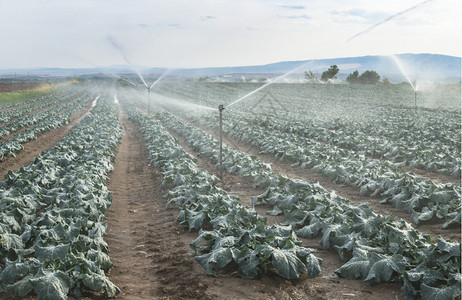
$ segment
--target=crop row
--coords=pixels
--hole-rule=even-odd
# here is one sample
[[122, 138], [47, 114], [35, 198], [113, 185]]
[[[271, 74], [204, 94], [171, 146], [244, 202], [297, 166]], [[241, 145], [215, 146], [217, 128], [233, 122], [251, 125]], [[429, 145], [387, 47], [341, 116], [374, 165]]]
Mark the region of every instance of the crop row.
[[268, 129], [293, 134], [309, 139], [338, 146], [342, 148], [355, 150], [368, 156], [378, 157], [393, 162], [404, 162], [409, 166], [459, 178], [461, 173], [460, 167], [461, 163], [460, 155], [461, 139], [460, 134], [456, 134], [460, 131], [460, 118], [455, 122], [450, 122], [456, 118], [447, 119], [443, 123], [439, 117], [427, 115], [425, 120], [419, 119], [410, 119], [407, 112], [399, 111], [393, 115], [384, 117], [372, 123], [348, 122], [337, 119], [323, 122], [319, 124], [309, 119], [293, 121], [280, 120], [276, 122], [270, 121], [268, 117], [255, 117], [255, 115], [246, 115], [242, 113], [237, 114], [237, 118], [263, 126]]
[[[415, 223], [432, 220], [444, 220], [442, 228], [460, 225], [460, 186], [452, 184], [439, 184], [420, 178], [409, 172], [405, 172], [403, 167], [404, 162], [394, 163], [387, 160], [369, 159], [364, 152], [340, 148], [330, 144], [326, 144], [292, 133], [288, 134], [287, 130], [269, 130], [270, 126], [277, 127], [280, 120], [255, 116], [251, 119], [247, 120], [241, 117], [244, 113], [233, 111], [231, 117], [225, 111], [224, 129], [228, 134], [244, 142], [259, 147], [262, 153], [271, 154], [281, 160], [288, 160], [293, 162], [293, 166], [308, 168], [326, 175], [336, 182], [358, 187], [361, 195], [381, 195], [384, 203], [389, 203], [408, 212]], [[217, 113], [208, 117], [204, 115], [196, 117], [188, 112], [183, 108], [177, 106], [176, 113], [181, 113], [183, 117], [193, 119], [203, 125], [213, 128], [218, 129]]]
[[168, 202], [167, 207], [172, 204], [179, 206], [179, 222], [199, 231], [199, 237], [190, 244], [196, 255], [195, 260], [202, 265], [209, 274], [213, 274], [213, 266], [222, 268], [234, 262], [240, 275], [247, 278], [257, 277], [271, 268], [280, 276], [289, 279], [297, 278], [301, 272], [306, 271], [309, 276], [313, 277], [319, 274], [322, 260], [312, 254], [312, 249], [302, 247], [291, 227], [275, 225], [268, 227], [266, 223], [266, 219], [258, 215], [255, 210], [246, 208], [240, 204], [239, 199], [235, 196], [228, 195], [225, 191], [216, 186], [218, 179], [213, 175], [197, 167], [194, 158], [184, 150], [159, 122], [143, 114], [137, 109], [131, 108], [128, 116], [135, 122], [139, 123], [147, 146], [150, 161], [155, 167], [160, 168], [163, 174], [163, 186], [170, 188], [164, 199]]
[[55, 97], [59, 95], [64, 95], [70, 93], [72, 90], [72, 88], [65, 88], [61, 89], [58, 89], [54, 91], [41, 96], [31, 98], [27, 99], [17, 102], [10, 102], [0, 105], [0, 110], [3, 110], [2, 111], [21, 106], [31, 105], [32, 103], [37, 102], [43, 101], [51, 97]]
[[16, 152], [23, 150], [22, 144], [36, 139], [42, 134], [53, 129], [59, 128], [70, 122], [70, 118], [72, 114], [83, 107], [88, 102], [92, 99], [88, 93], [74, 98], [70, 101], [57, 105], [50, 109], [35, 115], [30, 115], [20, 119], [20, 122], [15, 122], [16, 127], [23, 127], [29, 125], [34, 125], [12, 136], [6, 142], [0, 142], [0, 162], [6, 156], [14, 156]]
[[30, 126], [37, 123], [45, 118], [49, 115], [49, 112], [57, 109], [55, 105], [60, 102], [63, 102], [74, 97], [76, 97], [77, 91], [75, 91], [71, 94], [56, 96], [49, 96], [47, 100], [39, 102], [38, 105], [41, 107], [27, 107], [27, 113], [29, 113], [35, 110], [44, 109], [46, 110], [38, 113], [32, 114], [25, 114], [15, 119], [7, 124], [3, 124], [0, 129], [0, 139], [2, 139], [6, 136], [25, 127]]
[[109, 281], [105, 274], [112, 266], [108, 253], [108, 246], [103, 239], [106, 229], [104, 214], [111, 203], [112, 197], [105, 185], [107, 178], [106, 174], [112, 170], [111, 159], [121, 137], [121, 132], [115, 111], [109, 97], [104, 97], [83, 121], [52, 148], [36, 157], [31, 164], [14, 172], [9, 171], [4, 181], [0, 182], [0, 234], [0, 292], [23, 296], [35, 291], [39, 299], [66, 299], [68, 294], [80, 298], [84, 289], [99, 291], [104, 289], [108, 297], [114, 297], [120, 290]]
[[62, 90], [56, 92], [39, 97], [15, 103], [8, 104], [0, 107], [2, 109], [8, 107], [20, 106], [20, 108], [0, 111], [0, 123], [4, 123], [8, 122], [13, 119], [20, 117], [35, 110], [38, 110], [54, 104], [58, 102], [63, 101], [67, 98], [70, 98], [81, 91], [78, 89], [70, 89]]
[[[408, 90], [401, 86], [378, 87], [363, 87], [344, 85], [326, 85], [275, 84], [269, 86], [266, 90], [249, 97], [235, 106], [230, 107], [229, 113], [240, 119], [244, 114], [247, 119], [268, 124], [268, 128], [281, 130], [353, 150], [362, 151], [366, 155], [378, 156], [396, 162], [404, 161], [410, 166], [460, 178], [460, 149], [461, 143], [460, 128], [460, 110], [430, 109], [423, 108], [413, 112], [405, 106], [397, 104], [404, 103]], [[217, 83], [187, 83], [161, 83], [159, 93], [213, 107], [231, 102], [261, 86], [261, 84]], [[444, 94], [451, 97], [458, 98], [449, 92]], [[274, 118], [279, 119], [273, 123]]]
[[[310, 169], [324, 174], [336, 182], [358, 187], [361, 195], [381, 195], [384, 203], [389, 203], [410, 213], [414, 223], [418, 224], [423, 221], [434, 220], [446, 220], [442, 227], [443, 228], [460, 224], [460, 197], [461, 193], [460, 186], [449, 183], [443, 184], [423, 179], [403, 170], [403, 163], [392, 163], [385, 160], [371, 159], [358, 152], [327, 144], [323, 144], [297, 135], [275, 130], [268, 130], [265, 126], [256, 125], [251, 122], [243, 122], [232, 117], [224, 117], [223, 129], [227, 134], [248, 144], [258, 147], [263, 154], [270, 154], [282, 161], [286, 160], [293, 162], [293, 166]], [[215, 115], [208, 118], [203, 117], [195, 119], [205, 126], [217, 129], [218, 121]]]
[[[320, 246], [335, 250], [343, 260], [353, 256], [335, 272], [340, 276], [351, 279], [360, 278], [370, 283], [393, 281], [404, 282], [403, 291], [408, 298], [414, 298], [418, 293], [431, 297], [438, 295], [444, 295], [450, 299], [460, 295], [460, 243], [450, 242], [439, 238], [437, 243], [431, 243], [429, 237], [417, 231], [404, 221], [395, 222], [393, 218], [376, 214], [366, 205], [351, 205], [347, 200], [327, 191], [317, 184], [312, 184], [279, 176], [271, 172], [269, 167], [255, 158], [225, 146], [224, 166], [227, 172], [252, 177], [256, 186], [263, 181], [269, 186], [263, 194], [253, 198], [253, 205], [262, 200], [275, 207], [269, 213], [275, 215], [284, 214], [286, 219], [285, 224], [296, 230], [297, 237], [314, 238], [321, 235]], [[216, 163], [219, 157], [218, 142], [211, 136], [168, 113], [158, 113], [157, 116], [163, 124], [183, 137], [188, 144], [199, 152], [199, 156], [205, 157]], [[237, 166], [233, 167], [233, 159]], [[236, 156], [242, 159], [235, 160]]]

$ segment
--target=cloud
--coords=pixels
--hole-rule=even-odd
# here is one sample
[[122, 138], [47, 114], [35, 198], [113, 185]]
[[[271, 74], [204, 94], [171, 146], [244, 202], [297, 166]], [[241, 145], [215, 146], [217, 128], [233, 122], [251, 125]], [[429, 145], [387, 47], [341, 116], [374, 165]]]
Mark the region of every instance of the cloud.
[[368, 23], [370, 24], [384, 19], [389, 16], [389, 15], [382, 11], [368, 11], [363, 9], [355, 8], [345, 10], [333, 10], [329, 12], [335, 16], [333, 20], [337, 23], [362, 23], [360, 24]]
[[305, 14], [301, 15], [278, 15], [278, 17], [290, 19], [301, 19], [308, 20], [313, 18]]
[[218, 18], [216, 16], [206, 15], [208, 16], [204, 16], [200, 17], [201, 22], [202, 21], [206, 21], [215, 20]]
[[306, 9], [306, 7], [302, 5], [279, 5], [279, 7], [287, 9], [298, 10], [302, 10]]
[[[100, 0], [20, 0], [2, 6], [2, 44], [0, 56], [9, 58], [0, 62], [0, 68], [8, 66], [70, 66], [84, 60], [100, 65], [118, 64], [129, 59], [134, 64], [138, 64], [187, 67], [256, 64], [287, 60], [412, 52], [417, 53], [426, 52], [461, 56], [460, 19], [460, 0], [425, 1], [426, 5], [421, 5], [412, 10], [412, 4], [420, 3], [425, 0], [394, 0], [386, 1], [352, 0], [348, 1], [336, 0], [248, 0], [244, 1], [226, 0], [178, 0], [166, 1], [138, 0], [134, 2], [123, 0], [104, 1]], [[367, 33], [371, 33], [342, 48], [338, 43], [357, 33]], [[391, 20], [386, 26], [375, 27]], [[68, 53], [69, 59], [58, 53]], [[77, 55], [83, 59], [75, 59]]]
[[166, 25], [171, 28], [181, 29], [185, 29], [189, 27], [188, 26], [177, 23], [173, 23]]

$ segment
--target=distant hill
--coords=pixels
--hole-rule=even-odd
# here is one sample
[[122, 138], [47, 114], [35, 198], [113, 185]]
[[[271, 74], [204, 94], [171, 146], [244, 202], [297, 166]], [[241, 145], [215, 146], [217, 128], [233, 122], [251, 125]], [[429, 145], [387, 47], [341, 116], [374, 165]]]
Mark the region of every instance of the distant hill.
[[[184, 69], [171, 72], [171, 74], [183, 74], [199, 76], [220, 76], [231, 75], [235, 77], [264, 74], [265, 75], [272, 75], [284, 74], [298, 68], [300, 68], [291, 75], [301, 78], [300, 75], [309, 70], [321, 77], [322, 72], [327, 70], [330, 66], [335, 64], [339, 67], [340, 71], [337, 77], [340, 79], [345, 79], [347, 75], [357, 70], [360, 74], [367, 70], [374, 70], [382, 77], [386, 77], [393, 82], [399, 82], [407, 80], [406, 76], [413, 80], [437, 81], [442, 82], [457, 82], [461, 80], [461, 58], [452, 56], [432, 54], [400, 54], [395, 56], [396, 61], [392, 56], [368, 56], [296, 61], [279, 62], [265, 65], [253, 66], [211, 68], [195, 69]], [[397, 66], [396, 59], [400, 63], [401, 69]]]
[[[322, 73], [331, 65], [337, 65], [341, 72], [336, 76], [340, 79], [345, 79], [347, 75], [357, 70], [360, 74], [367, 70], [375, 70], [382, 78], [387, 77], [391, 82], [398, 82], [407, 81], [407, 77], [411, 80], [447, 82], [459, 82], [461, 78], [461, 57], [433, 54], [396, 54], [396, 60], [389, 56], [367, 56], [338, 58], [279, 62], [265, 65], [249, 66], [205, 68], [173, 69], [168, 72], [170, 76], [239, 78], [244, 77], [272, 77], [296, 70], [287, 77], [302, 79], [304, 71], [310, 70], [320, 78]], [[23, 76], [72, 76], [78, 76], [96, 74], [135, 74], [134, 69], [130, 66], [123, 65], [107, 67], [78, 69], [79, 68], [56, 68], [20, 69], [0, 70], [0, 79], [17, 73]], [[137, 67], [138, 70], [144, 74], [165, 74], [166, 69], [161, 68]], [[400, 69], [396, 61], [401, 65]]]

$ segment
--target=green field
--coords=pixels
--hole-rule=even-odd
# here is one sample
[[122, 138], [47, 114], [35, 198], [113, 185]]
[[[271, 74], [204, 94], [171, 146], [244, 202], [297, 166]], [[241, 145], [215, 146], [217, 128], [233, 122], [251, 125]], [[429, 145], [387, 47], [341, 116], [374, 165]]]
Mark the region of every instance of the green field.
[[42, 83], [39, 87], [32, 89], [17, 90], [10, 92], [0, 92], [0, 105], [11, 103], [19, 102], [21, 101], [39, 97], [50, 93], [58, 89], [68, 86], [71, 82], [65, 83]]
[[[20, 157], [27, 143], [56, 128], [72, 128], [55, 146], [36, 157], [30, 165], [7, 173], [0, 186], [0, 293], [24, 296], [34, 291], [40, 299], [66, 299], [69, 295], [79, 298], [88, 290], [105, 291], [109, 298], [121, 292], [106, 275], [112, 266], [108, 245], [103, 239], [108, 225], [105, 215], [113, 196], [106, 186], [107, 174], [113, 170], [119, 143], [123, 143], [121, 120], [125, 112], [131, 122], [139, 126], [140, 144], [149, 153], [145, 162], [163, 174], [158, 183], [164, 194], [153, 200], [178, 210], [177, 222], [198, 234], [186, 247], [209, 275], [225, 269], [245, 278], [260, 278], [268, 273], [309, 286], [313, 277], [321, 279], [327, 252], [338, 254], [339, 262], [331, 274], [340, 278], [364, 280], [368, 284], [401, 283], [401, 291], [406, 298], [452, 299], [460, 296], [461, 154], [461, 131], [460, 85], [434, 85], [423, 87], [416, 92], [406, 84], [385, 85], [312, 84], [290, 83], [211, 82], [179, 81], [161, 82], [147, 94], [145, 88], [117, 85], [112, 82], [96, 82], [86, 85], [76, 84], [39, 98], [28, 98], [20, 104], [8, 104], [0, 112], [0, 135], [4, 140], [0, 145], [0, 160], [7, 163], [10, 156]], [[76, 111], [84, 116], [75, 127], [67, 127]], [[220, 126], [226, 140], [220, 153]], [[351, 188], [348, 195], [334, 192], [343, 187]], [[331, 279], [322, 283], [331, 289]], [[220, 119], [219, 104], [225, 107]], [[307, 178], [316, 174], [316, 181]]]

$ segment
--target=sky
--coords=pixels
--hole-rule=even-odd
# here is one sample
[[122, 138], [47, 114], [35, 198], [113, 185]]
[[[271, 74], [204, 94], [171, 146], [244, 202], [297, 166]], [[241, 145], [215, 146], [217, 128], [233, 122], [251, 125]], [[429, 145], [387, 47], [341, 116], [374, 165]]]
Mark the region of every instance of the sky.
[[16, 68], [59, 67], [87, 68], [128, 64], [149, 67], [182, 68], [260, 65], [274, 62], [370, 55], [385, 55], [405, 53], [431, 53], [462, 57], [462, 5], [460, 0], [390, 0], [384, 1], [364, 0], [126, 0], [0, 0], [0, 69]]

